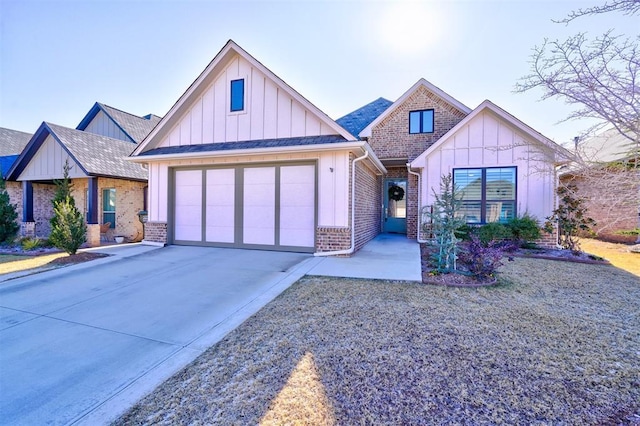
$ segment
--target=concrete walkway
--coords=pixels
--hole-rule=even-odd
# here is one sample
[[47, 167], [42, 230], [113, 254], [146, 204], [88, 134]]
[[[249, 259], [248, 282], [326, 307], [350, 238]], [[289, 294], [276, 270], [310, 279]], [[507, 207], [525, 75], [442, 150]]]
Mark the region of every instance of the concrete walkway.
[[406, 235], [392, 234], [380, 234], [349, 258], [331, 257], [321, 257], [307, 273], [309, 275], [373, 279], [399, 280], [406, 281], [422, 281], [420, 250], [419, 244], [414, 240], [407, 239]]

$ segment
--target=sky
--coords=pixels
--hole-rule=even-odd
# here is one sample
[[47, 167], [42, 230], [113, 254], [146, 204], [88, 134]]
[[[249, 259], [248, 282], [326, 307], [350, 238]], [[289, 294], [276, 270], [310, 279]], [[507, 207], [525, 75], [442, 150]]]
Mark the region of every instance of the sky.
[[566, 25], [552, 22], [579, 8], [601, 4], [603, 0], [581, 1], [560, 0], [366, 1], [129, 0], [0, 0], [0, 126], [33, 133], [43, 121], [75, 128], [96, 101], [138, 115], [164, 115], [230, 38], [334, 120], [382, 96], [393, 102], [422, 77], [473, 109], [487, 98], [557, 143], [566, 143], [589, 125], [582, 121], [557, 124], [572, 110], [559, 100], [538, 101], [542, 92], [513, 93], [516, 82], [529, 72], [532, 49], [546, 38], [553, 40], [584, 31], [592, 38], [612, 28], [616, 34], [638, 35], [638, 18], [612, 14], [583, 18]]

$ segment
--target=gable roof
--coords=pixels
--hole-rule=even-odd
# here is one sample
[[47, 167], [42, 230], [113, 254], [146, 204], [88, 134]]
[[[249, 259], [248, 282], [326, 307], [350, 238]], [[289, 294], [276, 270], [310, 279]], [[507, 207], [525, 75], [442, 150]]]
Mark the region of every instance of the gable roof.
[[606, 163], [610, 162], [626, 160], [633, 156], [632, 152], [634, 148], [634, 142], [625, 137], [617, 129], [613, 128], [604, 131], [584, 141], [579, 143], [577, 148], [586, 161], [591, 162], [602, 162]]
[[367, 138], [371, 136], [371, 132], [374, 127], [396, 110], [399, 106], [403, 104], [405, 100], [421, 87], [423, 87], [456, 108], [464, 114], [469, 114], [471, 109], [439, 88], [423, 78], [421, 78], [408, 90], [381, 114], [374, 120], [367, 125], [358, 135], [363, 138]]
[[374, 120], [394, 103], [384, 98], [381, 97], [346, 115], [335, 121], [353, 135], [357, 135]]
[[24, 148], [28, 143], [32, 135], [28, 133], [5, 128], [0, 128], [0, 176], [4, 177], [7, 176], [9, 170]]
[[422, 168], [426, 158], [433, 152], [437, 150], [447, 139], [470, 122], [475, 117], [485, 111], [490, 111], [500, 118], [508, 123], [519, 131], [525, 134], [532, 140], [560, 154], [561, 157], [570, 158], [570, 153], [564, 148], [535, 130], [489, 100], [485, 100], [462, 120], [411, 162], [410, 164], [412, 168]]
[[146, 150], [155, 148], [155, 144], [159, 143], [164, 136], [190, 107], [193, 103], [207, 88], [232, 57], [238, 55], [247, 61], [275, 83], [280, 88], [299, 103], [318, 117], [321, 121], [347, 140], [356, 140], [356, 138], [286, 83], [233, 41], [229, 40], [202, 72], [170, 109], [160, 122], [138, 146], [131, 155], [136, 156]]
[[96, 102], [87, 114], [75, 129], [83, 131], [101, 110], [108, 117], [130, 138], [131, 142], [138, 143], [144, 139], [159, 122], [161, 118], [152, 114], [149, 114], [143, 117], [137, 116], [110, 106]]
[[8, 176], [12, 180], [16, 180], [38, 151], [46, 139], [50, 134], [59, 143], [68, 154], [79, 166], [84, 173], [90, 176], [102, 176], [146, 181], [148, 174], [140, 165], [124, 160], [131, 152], [133, 145], [128, 142], [61, 126], [50, 123], [43, 122], [40, 126], [10, 170]]

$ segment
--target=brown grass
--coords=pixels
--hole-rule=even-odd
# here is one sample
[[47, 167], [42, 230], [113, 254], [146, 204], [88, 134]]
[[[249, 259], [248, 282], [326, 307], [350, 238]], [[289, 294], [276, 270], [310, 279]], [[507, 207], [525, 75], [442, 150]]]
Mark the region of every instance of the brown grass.
[[625, 270], [640, 277], [640, 253], [629, 252], [629, 245], [618, 243], [605, 242], [593, 239], [581, 239], [580, 242], [582, 250], [588, 253], [605, 258], [612, 264], [617, 267]]
[[42, 267], [47, 265], [54, 260], [69, 255], [66, 253], [55, 253], [53, 254], [33, 256], [0, 255], [0, 259], [6, 259], [5, 256], [12, 258], [5, 261], [0, 260], [0, 274], [10, 273], [15, 272]]
[[364, 280], [305, 277], [129, 411], [116, 424], [309, 424], [320, 425], [343, 424], [620, 424], [631, 423], [640, 412], [640, 278], [614, 267], [529, 259], [519, 259], [505, 266], [502, 284], [495, 287], [471, 289]]

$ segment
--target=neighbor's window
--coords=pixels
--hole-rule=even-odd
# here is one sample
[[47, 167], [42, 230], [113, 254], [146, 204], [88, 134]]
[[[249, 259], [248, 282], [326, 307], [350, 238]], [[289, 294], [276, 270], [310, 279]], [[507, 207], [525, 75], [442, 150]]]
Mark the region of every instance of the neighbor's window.
[[409, 112], [409, 133], [413, 134], [422, 133], [434, 133], [434, 112], [433, 108], [428, 110], [414, 111]]
[[115, 228], [116, 224], [116, 190], [113, 188], [109, 189], [103, 189], [103, 224], [109, 222], [111, 223], [110, 228]]
[[454, 184], [462, 194], [463, 209], [467, 223], [505, 222], [516, 216], [516, 167], [511, 167], [498, 168], [453, 169]]
[[231, 80], [231, 103], [230, 108], [231, 112], [241, 111], [244, 110], [244, 79]]

